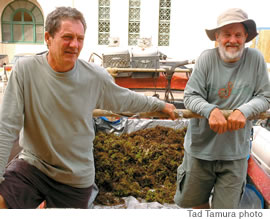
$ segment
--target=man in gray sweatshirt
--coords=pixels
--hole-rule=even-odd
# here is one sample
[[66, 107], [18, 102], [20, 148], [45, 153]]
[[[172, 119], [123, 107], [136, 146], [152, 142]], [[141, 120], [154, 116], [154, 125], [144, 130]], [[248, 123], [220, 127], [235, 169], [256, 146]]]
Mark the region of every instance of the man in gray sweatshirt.
[[[250, 139], [252, 124], [248, 117], [256, 115], [269, 109], [270, 105], [270, 89], [269, 78], [266, 64], [262, 55], [257, 49], [245, 48], [245, 43], [251, 41], [257, 34], [255, 21], [248, 19], [247, 13], [240, 9], [234, 8], [226, 11], [219, 16], [217, 22], [218, 26], [213, 29], [205, 30], [211, 41], [217, 41], [218, 47], [203, 52], [196, 62], [192, 75], [188, 82], [184, 92], [184, 103], [186, 108], [203, 116], [203, 119], [191, 119], [186, 133], [184, 146], [185, 150], [184, 162], [179, 167], [177, 173], [177, 188], [174, 201], [183, 208], [209, 208], [209, 198], [213, 192], [211, 208], [238, 208], [245, 183], [247, 171], [247, 158], [250, 151]], [[222, 113], [221, 109], [229, 109], [233, 111], [226, 120]]]
[[[83, 15], [76, 9], [68, 7], [59, 7], [48, 15], [46, 20], [45, 37], [49, 52], [42, 55], [18, 60], [12, 71], [3, 99], [0, 118], [0, 208], [37, 208], [45, 199], [48, 208], [87, 208], [95, 176], [95, 171], [93, 153], [93, 140], [95, 135], [93, 127], [92, 113], [95, 108], [105, 109], [120, 112], [128, 111], [132, 112], [155, 111], [162, 111], [174, 119], [174, 105], [163, 102], [153, 97], [147, 97], [118, 86], [114, 83], [113, 79], [105, 69], [93, 64], [78, 59], [84, 40], [86, 25]], [[19, 156], [5, 169], [10, 152], [14, 142], [18, 137], [20, 130], [22, 134], [20, 142], [23, 149]]]

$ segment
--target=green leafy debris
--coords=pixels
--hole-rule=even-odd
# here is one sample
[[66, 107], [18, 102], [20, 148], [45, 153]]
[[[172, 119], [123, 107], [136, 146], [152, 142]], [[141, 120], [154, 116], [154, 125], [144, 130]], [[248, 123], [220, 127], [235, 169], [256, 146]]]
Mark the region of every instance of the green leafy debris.
[[167, 203], [173, 203], [173, 199], [176, 187], [176, 178], [177, 168], [182, 162], [184, 152], [183, 145], [186, 128], [176, 130], [168, 127], [156, 126], [158, 127], [141, 130], [128, 134], [122, 134], [120, 137], [113, 134], [107, 134], [101, 131], [97, 133], [94, 142], [94, 153], [96, 173], [96, 183], [100, 191], [95, 201], [95, 204], [104, 205], [116, 205], [125, 203], [122, 197], [133, 196], [138, 199], [143, 199], [149, 202], [155, 201], [162, 204]]

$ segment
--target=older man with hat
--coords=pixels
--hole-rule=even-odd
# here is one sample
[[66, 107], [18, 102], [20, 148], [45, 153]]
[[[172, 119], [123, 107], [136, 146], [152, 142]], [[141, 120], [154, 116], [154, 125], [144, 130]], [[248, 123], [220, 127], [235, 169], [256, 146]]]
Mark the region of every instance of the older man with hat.
[[[242, 9], [232, 8], [221, 14], [217, 20], [217, 27], [206, 30], [207, 36], [218, 43], [218, 47], [204, 51], [197, 60], [193, 73], [187, 84], [184, 94], [184, 101], [185, 107], [205, 117], [200, 119], [195, 118], [190, 120], [184, 143], [185, 151], [184, 159], [177, 171], [177, 188], [174, 201], [183, 208], [200, 208], [233, 209], [238, 208], [246, 181], [247, 169], [247, 160], [250, 150], [250, 138], [252, 123], [248, 118], [270, 109], [270, 86], [267, 68], [263, 56], [257, 49], [245, 48], [245, 43], [250, 41], [257, 36], [256, 23], [248, 17]], [[227, 118], [222, 113], [223, 108], [233, 110]]]

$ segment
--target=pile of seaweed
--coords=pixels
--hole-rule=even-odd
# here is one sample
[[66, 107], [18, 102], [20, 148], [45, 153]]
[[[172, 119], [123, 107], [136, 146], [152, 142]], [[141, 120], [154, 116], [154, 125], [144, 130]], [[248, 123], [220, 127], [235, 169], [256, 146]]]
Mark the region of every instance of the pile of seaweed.
[[141, 130], [128, 134], [122, 134], [120, 137], [113, 134], [107, 134], [101, 131], [97, 133], [94, 143], [94, 151], [96, 174], [96, 183], [99, 189], [99, 193], [94, 204], [111, 206], [125, 203], [122, 197], [133, 196], [138, 199], [142, 199], [148, 202], [173, 203], [173, 199], [176, 187], [176, 178], [177, 168], [182, 162], [184, 152], [183, 145], [186, 128], [176, 130], [172, 128], [157, 126], [158, 127]]

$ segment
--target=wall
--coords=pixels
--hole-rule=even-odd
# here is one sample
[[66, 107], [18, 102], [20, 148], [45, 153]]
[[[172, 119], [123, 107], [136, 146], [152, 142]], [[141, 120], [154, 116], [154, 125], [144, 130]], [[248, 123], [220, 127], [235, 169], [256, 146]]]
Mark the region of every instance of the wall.
[[[205, 33], [205, 28], [215, 26], [217, 17], [221, 12], [230, 7], [239, 7], [244, 9], [249, 15], [249, 17], [255, 20], [258, 27], [270, 27], [270, 15], [268, 5], [269, 0], [261, 0], [257, 2], [249, 0], [228, 0], [224, 1], [206, 0], [172, 0], [171, 22], [170, 43], [170, 47], [159, 47], [159, 49], [170, 57], [180, 60], [197, 58], [203, 50], [214, 47], [214, 43], [208, 39]], [[92, 52], [96, 52], [101, 53], [105, 46], [101, 46], [97, 45], [98, 37], [98, 0], [29, 0], [38, 5], [39, 5], [45, 20], [48, 13], [53, 10], [57, 6], [68, 6], [75, 7], [83, 13], [86, 19], [88, 27], [85, 38], [85, 44], [80, 57], [87, 60]], [[111, 35], [120, 37], [120, 46], [127, 47], [128, 37], [128, 0], [111, 0]], [[141, 36], [152, 36], [153, 45], [157, 47], [158, 33], [158, 20], [159, 0], [141, 0]], [[0, 53], [7, 53], [11, 56], [15, 53], [29, 51], [42, 51], [46, 46], [11, 44], [2, 44], [0, 41]], [[4, 8], [12, 0], [0, 0], [0, 14]]]
[[269, 28], [267, 29], [263, 29], [259, 30], [259, 35], [255, 40], [255, 45], [254, 47], [259, 49], [264, 55], [265, 59], [267, 63], [270, 63], [270, 34], [270, 30]]

